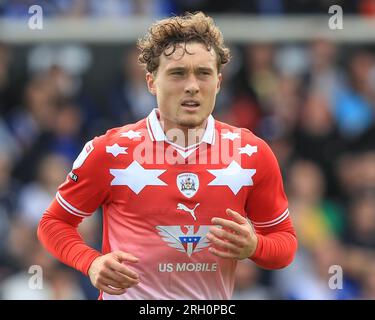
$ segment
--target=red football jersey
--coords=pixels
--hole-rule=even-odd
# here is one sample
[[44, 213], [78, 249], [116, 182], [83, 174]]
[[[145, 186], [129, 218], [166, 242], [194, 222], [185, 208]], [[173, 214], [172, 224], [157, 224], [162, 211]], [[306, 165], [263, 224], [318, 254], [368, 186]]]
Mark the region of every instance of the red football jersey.
[[[247, 129], [240, 129], [215, 120], [210, 115], [201, 143], [184, 148], [167, 140], [158, 118], [158, 112], [155, 108], [147, 118], [133, 124], [109, 130], [105, 135], [96, 138], [86, 144], [66, 180], [59, 188], [56, 198], [61, 207], [69, 214], [83, 218], [91, 215], [99, 207], [103, 207], [103, 254], [116, 250], [128, 252], [139, 258], [139, 263], [130, 265], [140, 276], [140, 283], [120, 296], [102, 295], [102, 299], [229, 299], [232, 295], [236, 260], [218, 258], [207, 250], [210, 244], [206, 237], [213, 217], [227, 218], [226, 209], [230, 208], [249, 218], [259, 236], [277, 231], [279, 226], [290, 231], [290, 219], [280, 171], [275, 157], [267, 144]], [[255, 263], [267, 246], [263, 241], [254, 256]]]

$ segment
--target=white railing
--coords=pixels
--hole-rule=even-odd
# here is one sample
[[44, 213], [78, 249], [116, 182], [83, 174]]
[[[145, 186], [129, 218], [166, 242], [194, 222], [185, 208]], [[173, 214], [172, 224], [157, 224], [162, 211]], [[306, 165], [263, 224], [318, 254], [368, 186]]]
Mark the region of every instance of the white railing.
[[[343, 16], [343, 30], [330, 30], [328, 24], [330, 16], [327, 12], [327, 15], [311, 16], [297, 16], [263, 17], [248, 15], [218, 15], [213, 17], [222, 31], [227, 42], [233, 42], [242, 43], [260, 41], [282, 42], [293, 41], [306, 41], [318, 37], [324, 37], [337, 42], [366, 43], [375, 43], [375, 19], [367, 19], [356, 16]], [[43, 30], [31, 30], [28, 26], [27, 18], [14, 20], [4, 18], [0, 19], [0, 41], [11, 43], [57, 42], [70, 41], [97, 43], [133, 42], [145, 33], [147, 29], [155, 20], [154, 18], [134, 16], [130, 17], [101, 19], [95, 18], [74, 19], [68, 18], [43, 19]]]

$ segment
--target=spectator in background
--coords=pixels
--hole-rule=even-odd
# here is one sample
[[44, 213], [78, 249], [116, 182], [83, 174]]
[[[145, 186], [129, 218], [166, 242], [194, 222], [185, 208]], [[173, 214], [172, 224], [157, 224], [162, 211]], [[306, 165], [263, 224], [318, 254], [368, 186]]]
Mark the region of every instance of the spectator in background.
[[327, 198], [325, 196], [326, 183], [323, 173], [315, 163], [305, 160], [298, 160], [293, 163], [289, 170], [287, 178], [287, 187], [291, 209], [294, 214], [296, 230], [301, 240], [301, 246], [307, 249], [311, 249], [323, 243], [332, 236], [337, 236], [341, 234], [343, 230], [344, 217], [341, 208]]
[[338, 63], [338, 49], [332, 41], [322, 38], [317, 38], [310, 43], [309, 50], [309, 58], [310, 62], [306, 73], [305, 72], [306, 89], [311, 92], [318, 92], [326, 99], [331, 111], [333, 111], [337, 92], [342, 88], [344, 75]]
[[368, 52], [364, 51], [357, 51], [349, 61], [348, 80], [347, 86], [338, 92], [335, 103], [334, 114], [336, 120], [342, 136], [346, 139], [352, 139], [358, 136], [367, 130], [374, 123], [375, 115], [375, 110], [374, 106], [375, 100], [375, 87], [373, 84], [374, 73], [375, 71], [374, 56]]
[[359, 283], [353, 281], [349, 278], [345, 268], [343, 270], [340, 289], [330, 288], [330, 281], [333, 274], [329, 272], [332, 265], [340, 267], [344, 266], [345, 249], [342, 246], [335, 238], [327, 237], [323, 241], [307, 250], [299, 250], [296, 256], [295, 263], [289, 268], [285, 269], [273, 274], [273, 280], [274, 288], [280, 295], [282, 299], [303, 300], [329, 300], [358, 299], [360, 296], [360, 288]]
[[56, 188], [63, 182], [66, 176], [69, 171], [69, 167], [65, 158], [54, 154], [50, 154], [42, 158], [37, 170], [37, 175], [36, 180], [24, 186], [20, 191], [18, 211], [22, 219], [26, 221], [29, 226], [36, 227], [41, 217], [41, 213], [47, 208], [54, 197], [56, 192]]
[[156, 104], [155, 98], [149, 94], [145, 80], [145, 73], [143, 69], [139, 67], [137, 60], [138, 58], [138, 50], [134, 47], [124, 52], [123, 60], [121, 66], [121, 74], [119, 79], [113, 87], [115, 88], [111, 93], [109, 99], [110, 117], [112, 121], [118, 125], [135, 122], [148, 115]]
[[354, 281], [360, 285], [364, 296], [369, 295], [368, 299], [373, 295], [374, 289], [373, 284], [373, 279], [370, 274], [370, 272], [374, 272], [373, 266], [374, 268], [375, 255], [374, 251], [375, 247], [375, 201], [373, 195], [366, 194], [351, 200], [349, 207], [345, 233], [342, 238], [342, 242], [345, 246], [345, 261], [343, 261], [344, 269], [347, 275]]
[[12, 160], [14, 162], [19, 159], [22, 153], [21, 150], [22, 150], [17, 140], [13, 135], [6, 121], [0, 116], [0, 153], [3, 153], [9, 155], [9, 156]]
[[337, 162], [338, 164], [336, 170], [340, 187], [340, 201], [347, 205], [349, 204], [350, 200], [364, 194], [374, 194], [375, 190], [375, 149], [358, 152], [347, 152], [340, 157]]
[[374, 194], [366, 194], [353, 200], [351, 204], [348, 216], [348, 220], [346, 233], [344, 237], [346, 243], [357, 246], [370, 249], [375, 249], [375, 201]]
[[243, 66], [236, 77], [237, 79], [234, 83], [235, 90], [232, 99], [232, 101], [228, 107], [227, 113], [223, 112], [221, 119], [229, 122], [236, 126], [248, 128], [256, 133], [261, 132], [261, 117], [270, 113], [271, 95], [276, 92], [277, 75], [274, 69], [273, 62], [273, 45], [266, 43], [257, 43], [259, 44], [247, 45], [244, 49], [244, 55]]
[[277, 89], [278, 77], [274, 64], [274, 46], [270, 43], [259, 43], [252, 45], [248, 45], [245, 50], [246, 82], [248, 89], [255, 94], [263, 115], [270, 111], [273, 94], [275, 94]]
[[40, 74], [33, 77], [27, 85], [25, 91], [25, 95], [24, 106], [21, 106], [14, 110], [10, 116], [10, 125], [14, 135], [25, 152], [31, 149], [31, 148], [40, 135], [45, 132], [50, 132], [54, 125], [54, 117], [56, 109], [55, 100], [56, 102], [56, 93], [50, 80], [46, 74]]
[[82, 118], [82, 134], [90, 137], [103, 132], [97, 130], [102, 116], [92, 92], [86, 92], [82, 82], [85, 76], [95, 77], [95, 75], [86, 74], [92, 64], [92, 53], [86, 46], [75, 44], [73, 45], [40, 45], [32, 48], [27, 56], [28, 69], [32, 75], [41, 74], [48, 78], [54, 93], [54, 103], [60, 103], [66, 101], [70, 101], [75, 104], [79, 104], [80, 111]]
[[0, 152], [0, 210], [2, 213], [0, 216], [7, 215], [12, 216], [16, 213], [17, 193], [19, 189], [20, 185], [12, 176], [13, 162], [8, 153]]
[[340, 139], [330, 107], [328, 98], [318, 92], [309, 92], [305, 102], [300, 110], [298, 122], [294, 136], [295, 148], [296, 152], [300, 157], [308, 159], [315, 162], [323, 172], [327, 179], [327, 192], [331, 195], [335, 193], [337, 187], [333, 171], [334, 161], [340, 154], [344, 147], [344, 142]]
[[293, 134], [298, 123], [298, 117], [302, 102], [302, 97], [300, 93], [299, 78], [295, 75], [280, 75], [276, 91], [272, 96], [272, 101], [270, 104], [270, 111], [262, 120], [261, 131], [264, 136], [271, 140], [277, 139], [283, 136], [290, 138]]
[[[360, 280], [352, 277], [351, 271], [354, 267], [349, 265], [347, 250], [340, 241], [344, 231], [346, 220], [343, 209], [325, 195], [325, 175], [314, 162], [303, 160], [296, 160], [288, 171], [287, 190], [291, 209], [294, 214], [295, 227], [300, 240], [300, 244], [296, 260], [293, 266], [277, 275], [274, 275], [274, 283], [284, 298], [291, 299], [351, 299], [358, 298], [360, 294]], [[332, 290], [329, 286], [329, 268], [334, 265], [342, 267], [344, 271], [343, 290]]]
[[83, 120], [80, 106], [68, 101], [62, 101], [59, 105], [56, 115], [56, 124], [49, 138], [48, 146], [46, 146], [46, 151], [50, 151], [62, 156], [70, 162], [76, 158], [82, 147], [83, 143], [81, 130]]
[[[0, 298], [6, 300], [25, 299], [29, 300], [72, 299], [77, 300], [85, 298], [84, 294], [82, 290], [78, 285], [78, 279], [76, 274], [73, 274], [66, 268], [56, 263], [38, 244], [34, 230], [27, 222], [21, 219], [17, 219], [13, 223], [10, 230], [10, 235], [7, 244], [9, 249], [10, 257], [13, 261], [14, 265], [13, 273], [9, 275], [0, 285]], [[30, 274], [28, 273], [30, 266], [41, 266], [43, 269], [43, 278], [39, 282], [42, 286], [43, 290], [36, 290], [30, 287]]]
[[18, 106], [9, 114], [8, 121], [11, 133], [15, 138], [20, 149], [20, 159], [16, 162], [15, 171], [15, 176], [23, 181], [30, 181], [33, 177], [33, 168], [37, 167], [38, 158], [35, 154], [40, 154], [40, 150], [35, 149], [35, 144], [49, 135], [55, 124], [56, 104], [56, 95], [51, 83], [46, 75], [41, 74], [34, 76], [26, 86], [24, 97], [24, 106]]
[[[27, 84], [25, 96], [25, 107], [14, 111], [10, 117], [10, 126], [23, 150], [23, 155], [15, 170], [17, 177], [27, 182], [34, 178], [33, 170], [37, 165], [40, 157], [49, 152], [55, 152], [64, 156], [69, 160], [73, 160], [78, 154], [82, 146], [82, 142], [88, 134], [93, 134], [97, 117], [96, 109], [80, 91], [79, 78], [71, 74], [62, 67], [57, 65], [53, 65], [44, 70], [45, 67], [39, 66], [42, 71], [32, 77], [31, 81]], [[37, 68], [35, 60], [31, 59], [33, 68]]]
[[235, 274], [235, 289], [231, 300], [267, 300], [277, 298], [276, 294], [271, 294], [271, 290], [261, 283], [261, 272], [253, 263], [248, 260], [244, 260], [238, 262]]
[[17, 205], [18, 192], [20, 185], [12, 176], [13, 161], [6, 152], [0, 152], [0, 282], [11, 270], [11, 265], [9, 262], [9, 255], [7, 245], [7, 240], [11, 226], [15, 218]]
[[236, 46], [230, 49], [234, 51], [234, 55], [238, 58], [233, 63], [223, 70], [223, 81], [219, 96], [217, 97], [216, 106], [214, 112], [215, 116], [217, 116], [220, 121], [231, 123], [239, 127], [247, 128], [255, 131], [259, 123], [261, 114], [260, 109], [256, 102], [252, 92], [250, 92], [244, 79], [243, 61], [244, 57], [242, 57], [241, 52]]
[[296, 156], [296, 152], [294, 144], [294, 133], [299, 120], [298, 116], [301, 98], [300, 96], [297, 81], [297, 77], [293, 76], [280, 76], [280, 82], [278, 82], [278, 93], [273, 97], [275, 98], [272, 105], [272, 112], [267, 116], [262, 117], [260, 131], [263, 137], [268, 141], [278, 160], [282, 169], [282, 173], [286, 178], [287, 171], [291, 163]]
[[10, 107], [10, 92], [9, 73], [11, 54], [8, 46], [0, 42], [0, 114], [5, 115], [9, 111]]

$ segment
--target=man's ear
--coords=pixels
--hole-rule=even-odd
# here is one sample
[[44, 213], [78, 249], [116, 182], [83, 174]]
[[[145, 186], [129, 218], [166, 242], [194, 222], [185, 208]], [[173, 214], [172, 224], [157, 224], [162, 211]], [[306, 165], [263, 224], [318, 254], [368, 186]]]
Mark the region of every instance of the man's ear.
[[152, 95], [156, 95], [156, 92], [155, 79], [153, 74], [149, 72], [146, 73], [146, 78], [147, 86], [149, 91]]
[[222, 73], [219, 73], [218, 76], [217, 88], [216, 93], [217, 95], [219, 92], [221, 87], [222, 77]]

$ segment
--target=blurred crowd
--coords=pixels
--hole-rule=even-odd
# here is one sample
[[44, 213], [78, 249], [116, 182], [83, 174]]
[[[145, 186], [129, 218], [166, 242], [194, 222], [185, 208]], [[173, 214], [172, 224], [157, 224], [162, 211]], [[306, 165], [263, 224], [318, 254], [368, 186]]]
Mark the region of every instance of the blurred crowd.
[[[256, 43], [245, 45], [230, 45], [234, 59], [223, 69], [224, 83], [218, 97], [214, 117], [233, 125], [250, 129], [268, 142], [277, 156], [283, 175], [291, 213], [299, 240], [299, 248], [294, 264], [280, 271], [268, 271], [257, 268], [250, 260], [239, 262], [234, 299], [375, 299], [375, 56], [373, 48], [356, 45], [339, 47], [324, 39], [316, 39], [308, 43], [288, 45], [277, 45], [270, 43]], [[107, 59], [115, 49], [110, 47], [100, 49], [78, 45], [32, 46], [25, 48], [25, 55], [17, 55], [17, 48], [0, 43], [0, 299], [96, 299], [98, 293], [83, 275], [59, 263], [42, 249], [36, 238], [36, 226], [85, 142], [113, 127], [136, 121], [146, 116], [155, 105], [154, 97], [148, 93], [144, 78], [144, 72], [137, 63], [137, 49], [130, 47], [122, 48], [118, 59]], [[78, 227], [86, 242], [98, 249], [101, 247], [101, 216], [99, 212]], [[28, 285], [30, 277], [29, 268], [33, 265], [43, 265], [43, 290], [31, 290]], [[330, 288], [330, 266], [339, 266], [343, 269], [342, 289]], [[106, 57], [105, 66], [101, 66], [100, 53]], [[72, 3], [75, 1], [54, 1], [58, 3]], [[20, 5], [28, 1], [11, 1]], [[107, 73], [101, 69], [116, 70]], [[25, 67], [21, 74], [19, 66]]]
[[16, 18], [23, 18], [28, 11], [29, 7], [33, 5], [39, 5], [43, 8], [43, 12], [46, 16], [53, 17], [82, 17], [86, 16], [101, 17], [110, 17], [135, 15], [160, 16], [165, 16], [172, 12], [176, 14], [180, 14], [186, 11], [193, 11], [200, 10], [212, 14], [228, 13], [237, 14], [275, 15], [296, 14], [327, 14], [328, 8], [332, 5], [341, 5], [345, 14], [357, 14], [365, 16], [373, 16], [375, 13], [375, 0], [258, 0], [236, 0], [228, 1], [206, 0], [192, 0], [188, 1], [180, 0], [108, 0], [104, 1], [98, 0], [2, 0], [0, 3], [0, 16]]

